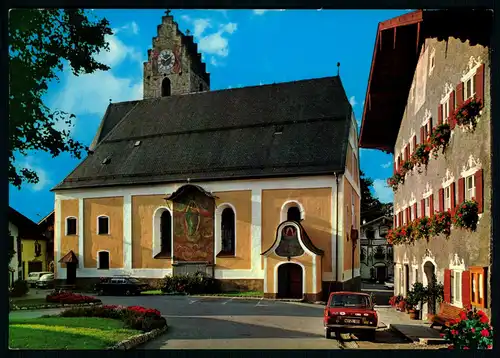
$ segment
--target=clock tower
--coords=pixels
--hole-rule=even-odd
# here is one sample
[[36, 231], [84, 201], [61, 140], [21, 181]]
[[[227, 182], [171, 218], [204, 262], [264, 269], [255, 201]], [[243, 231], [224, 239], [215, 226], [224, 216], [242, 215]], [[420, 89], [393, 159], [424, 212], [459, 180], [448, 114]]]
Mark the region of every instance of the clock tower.
[[144, 99], [206, 91], [210, 90], [210, 76], [207, 72], [205, 63], [202, 62], [201, 55], [197, 50], [197, 44], [193, 41], [193, 36], [185, 35], [179, 30], [178, 25], [170, 14], [169, 10], [162, 18], [162, 24], [157, 27], [157, 36], [153, 38], [153, 48], [148, 51], [148, 61], [144, 63], [143, 93]]

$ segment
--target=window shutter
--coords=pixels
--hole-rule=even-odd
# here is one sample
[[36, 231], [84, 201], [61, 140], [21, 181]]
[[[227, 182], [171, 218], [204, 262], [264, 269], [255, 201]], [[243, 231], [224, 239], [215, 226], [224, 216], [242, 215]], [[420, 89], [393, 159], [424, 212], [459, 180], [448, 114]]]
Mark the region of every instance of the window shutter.
[[478, 169], [480, 170], [476, 171], [475, 176], [476, 195], [475, 199], [478, 204], [478, 212], [481, 213], [483, 212], [483, 169]]
[[453, 214], [455, 211], [456, 202], [455, 201], [455, 183], [451, 183], [450, 188], [450, 199], [451, 213]]
[[433, 216], [434, 214], [434, 198], [432, 193], [429, 198], [430, 204], [430, 216]]
[[433, 121], [432, 117], [429, 118], [428, 127], [429, 125], [428, 136], [430, 136], [432, 134], [433, 130]]
[[393, 226], [396, 227], [397, 227], [397, 222], [396, 215], [397, 214], [393, 215]]
[[444, 105], [440, 104], [438, 106], [438, 125], [442, 124], [443, 122], [443, 106]]
[[401, 168], [401, 157], [402, 156], [398, 155], [397, 160], [397, 165], [399, 171]]
[[406, 222], [409, 223], [410, 221], [410, 209], [408, 206], [405, 210], [406, 216]]
[[477, 70], [474, 80], [475, 80], [475, 88], [476, 98], [481, 104], [481, 108], [483, 107], [484, 103], [484, 74], [485, 64], [482, 64]]
[[421, 216], [422, 218], [425, 217], [425, 199], [422, 199], [421, 202]]
[[395, 162], [393, 162], [393, 174], [395, 174], [397, 170], [396, 171], [397, 167], [396, 169], [397, 166], [397, 163]]
[[406, 152], [407, 160], [409, 160], [411, 155], [410, 151], [410, 147], [409, 143], [406, 147]]
[[442, 212], [444, 209], [444, 189], [442, 188], [440, 188], [438, 192], [438, 211]]
[[399, 224], [402, 225], [403, 223], [403, 212], [401, 212], [403, 211], [399, 212]]
[[404, 160], [405, 161], [409, 160], [408, 159], [408, 146], [407, 144], [404, 148], [403, 154]]
[[458, 183], [458, 205], [460, 205], [464, 202], [465, 196], [465, 178], [459, 178]]
[[464, 86], [463, 82], [461, 82], [457, 85], [456, 92], [456, 99], [455, 97], [457, 108], [461, 106], [463, 102], [463, 94]]
[[425, 141], [425, 129], [423, 125], [421, 128], [420, 126], [420, 142], [422, 145]]
[[451, 303], [451, 270], [449, 269], [444, 269], [444, 280], [443, 284], [444, 292], [444, 301], [448, 303]]
[[[415, 152], [417, 145], [417, 139], [416, 134], [413, 138], [413, 152]], [[412, 155], [414, 154], [412, 153], [411, 153]]]
[[455, 106], [455, 91], [452, 91], [450, 95], [449, 104], [449, 120], [448, 118], [449, 124], [451, 129], [454, 129], [456, 125], [455, 116], [454, 118]]
[[413, 206], [414, 218], [417, 218], [418, 217], [417, 208], [417, 203], [414, 203]]
[[468, 309], [471, 304], [471, 280], [470, 271], [463, 271], [462, 274], [462, 299], [463, 307]]

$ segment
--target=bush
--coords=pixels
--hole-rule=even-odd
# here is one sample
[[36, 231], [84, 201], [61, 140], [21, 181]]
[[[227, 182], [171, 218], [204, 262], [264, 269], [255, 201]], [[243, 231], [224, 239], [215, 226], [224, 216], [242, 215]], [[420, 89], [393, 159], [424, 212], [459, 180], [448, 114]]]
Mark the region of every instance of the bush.
[[160, 289], [164, 292], [175, 293], [200, 294], [215, 293], [219, 292], [219, 283], [216, 279], [206, 276], [204, 273], [198, 272], [193, 275], [186, 275], [166, 276], [163, 281], [163, 287]]
[[126, 328], [141, 330], [146, 332], [163, 327], [167, 325], [166, 319], [162, 317], [160, 311], [140, 306], [130, 306], [130, 307], [115, 305], [103, 305], [105, 306], [83, 307], [71, 308], [60, 313], [59, 316], [64, 317], [94, 317], [114, 319], [123, 321]]
[[53, 292], [46, 296], [46, 302], [51, 303], [70, 304], [93, 303], [97, 303], [102, 301], [92, 296], [87, 296], [79, 294], [68, 292]]
[[13, 297], [21, 297], [27, 294], [29, 290], [29, 287], [26, 281], [22, 280], [19, 280], [15, 281], [12, 288], [10, 292], [10, 296]]
[[449, 348], [452, 349], [461, 349], [465, 350], [472, 349], [492, 349], [493, 343], [493, 330], [485, 313], [481, 311], [473, 310], [470, 309], [466, 312], [461, 312], [460, 317], [458, 320], [451, 321], [444, 335], [445, 340], [451, 344]]

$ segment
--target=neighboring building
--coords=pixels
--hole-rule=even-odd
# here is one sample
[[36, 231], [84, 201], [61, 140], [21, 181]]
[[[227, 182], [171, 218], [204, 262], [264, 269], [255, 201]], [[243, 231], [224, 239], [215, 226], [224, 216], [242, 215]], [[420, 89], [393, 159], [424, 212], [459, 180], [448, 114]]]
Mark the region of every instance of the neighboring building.
[[48, 266], [46, 258], [47, 248], [46, 242], [47, 240], [41, 233], [37, 224], [11, 207], [9, 207], [8, 215], [10, 236], [11, 235], [16, 243], [16, 254], [9, 265], [15, 270], [10, 278], [11, 280], [24, 279], [32, 272], [36, 272], [47, 271]]
[[392, 217], [383, 216], [361, 225], [360, 235], [361, 253], [360, 251], [361, 265], [361, 278], [364, 280], [373, 280], [382, 283], [388, 278], [394, 276], [393, 247], [387, 242], [386, 237], [389, 229], [392, 228]]
[[222, 281], [225, 288], [262, 290], [267, 297], [305, 297], [314, 300], [334, 289], [346, 287], [359, 288], [359, 248], [355, 250], [355, 260], [351, 262], [352, 234], [356, 235], [360, 218], [359, 160], [355, 117], [339, 77], [333, 77], [227, 90], [209, 91], [209, 78], [192, 37], [182, 34], [171, 16], [164, 16], [144, 67], [144, 100], [112, 104], [108, 107], [92, 146], [94, 151], [55, 188], [55, 255], [57, 278], [64, 279], [68, 273], [63, 267], [69, 258], [76, 264], [77, 281], [125, 272], [143, 278], [160, 278], [166, 275], [204, 270]]
[[38, 226], [42, 235], [47, 238], [46, 245], [47, 245], [46, 252], [46, 259], [45, 259], [48, 264], [48, 271], [54, 271], [54, 211], [53, 211], [38, 222]]
[[[454, 212], [456, 206], [467, 200], [476, 199], [480, 216], [476, 232], [471, 232], [452, 226], [449, 240], [442, 235], [416, 241], [414, 245], [398, 245], [394, 247], [395, 273], [395, 293], [405, 295], [416, 280], [427, 286], [433, 277], [444, 285], [444, 301], [460, 307], [470, 304], [487, 310], [491, 308], [490, 271], [492, 262], [491, 237], [491, 147], [490, 124], [491, 120], [490, 79], [490, 36], [492, 12], [479, 10], [455, 11], [424, 11], [414, 12], [380, 23], [378, 28], [360, 135], [360, 147], [375, 148], [394, 153], [395, 171], [401, 169], [403, 161], [408, 159], [418, 145], [427, 139], [436, 125], [448, 122], [452, 131], [448, 146], [443, 153], [439, 151], [436, 160], [431, 155], [427, 168], [420, 173], [414, 168], [394, 194], [394, 227], [400, 227], [418, 218], [429, 217], [436, 212]], [[466, 130], [456, 124], [451, 114], [473, 95], [484, 104], [475, 130]], [[424, 312], [438, 309], [434, 303], [424, 307]]]

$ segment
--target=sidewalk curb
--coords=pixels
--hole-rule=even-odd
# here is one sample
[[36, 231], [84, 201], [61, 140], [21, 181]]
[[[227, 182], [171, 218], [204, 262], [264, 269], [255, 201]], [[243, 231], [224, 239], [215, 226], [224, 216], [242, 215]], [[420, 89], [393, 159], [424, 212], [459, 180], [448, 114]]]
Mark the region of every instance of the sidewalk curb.
[[137, 335], [122, 341], [113, 346], [108, 348], [107, 350], [130, 350], [136, 348], [136, 347], [152, 340], [156, 338], [164, 333], [168, 331], [168, 324], [164, 327], [159, 329], [155, 329], [149, 332]]
[[50, 303], [38, 305], [29, 305], [25, 306], [13, 305], [15, 306], [10, 309], [11, 312], [16, 311], [27, 311], [40, 310], [49, 309], [62, 308], [85, 307], [89, 307], [102, 305], [102, 302], [90, 302], [92, 303], [70, 304], [55, 304], [57, 303], [52, 304]]

